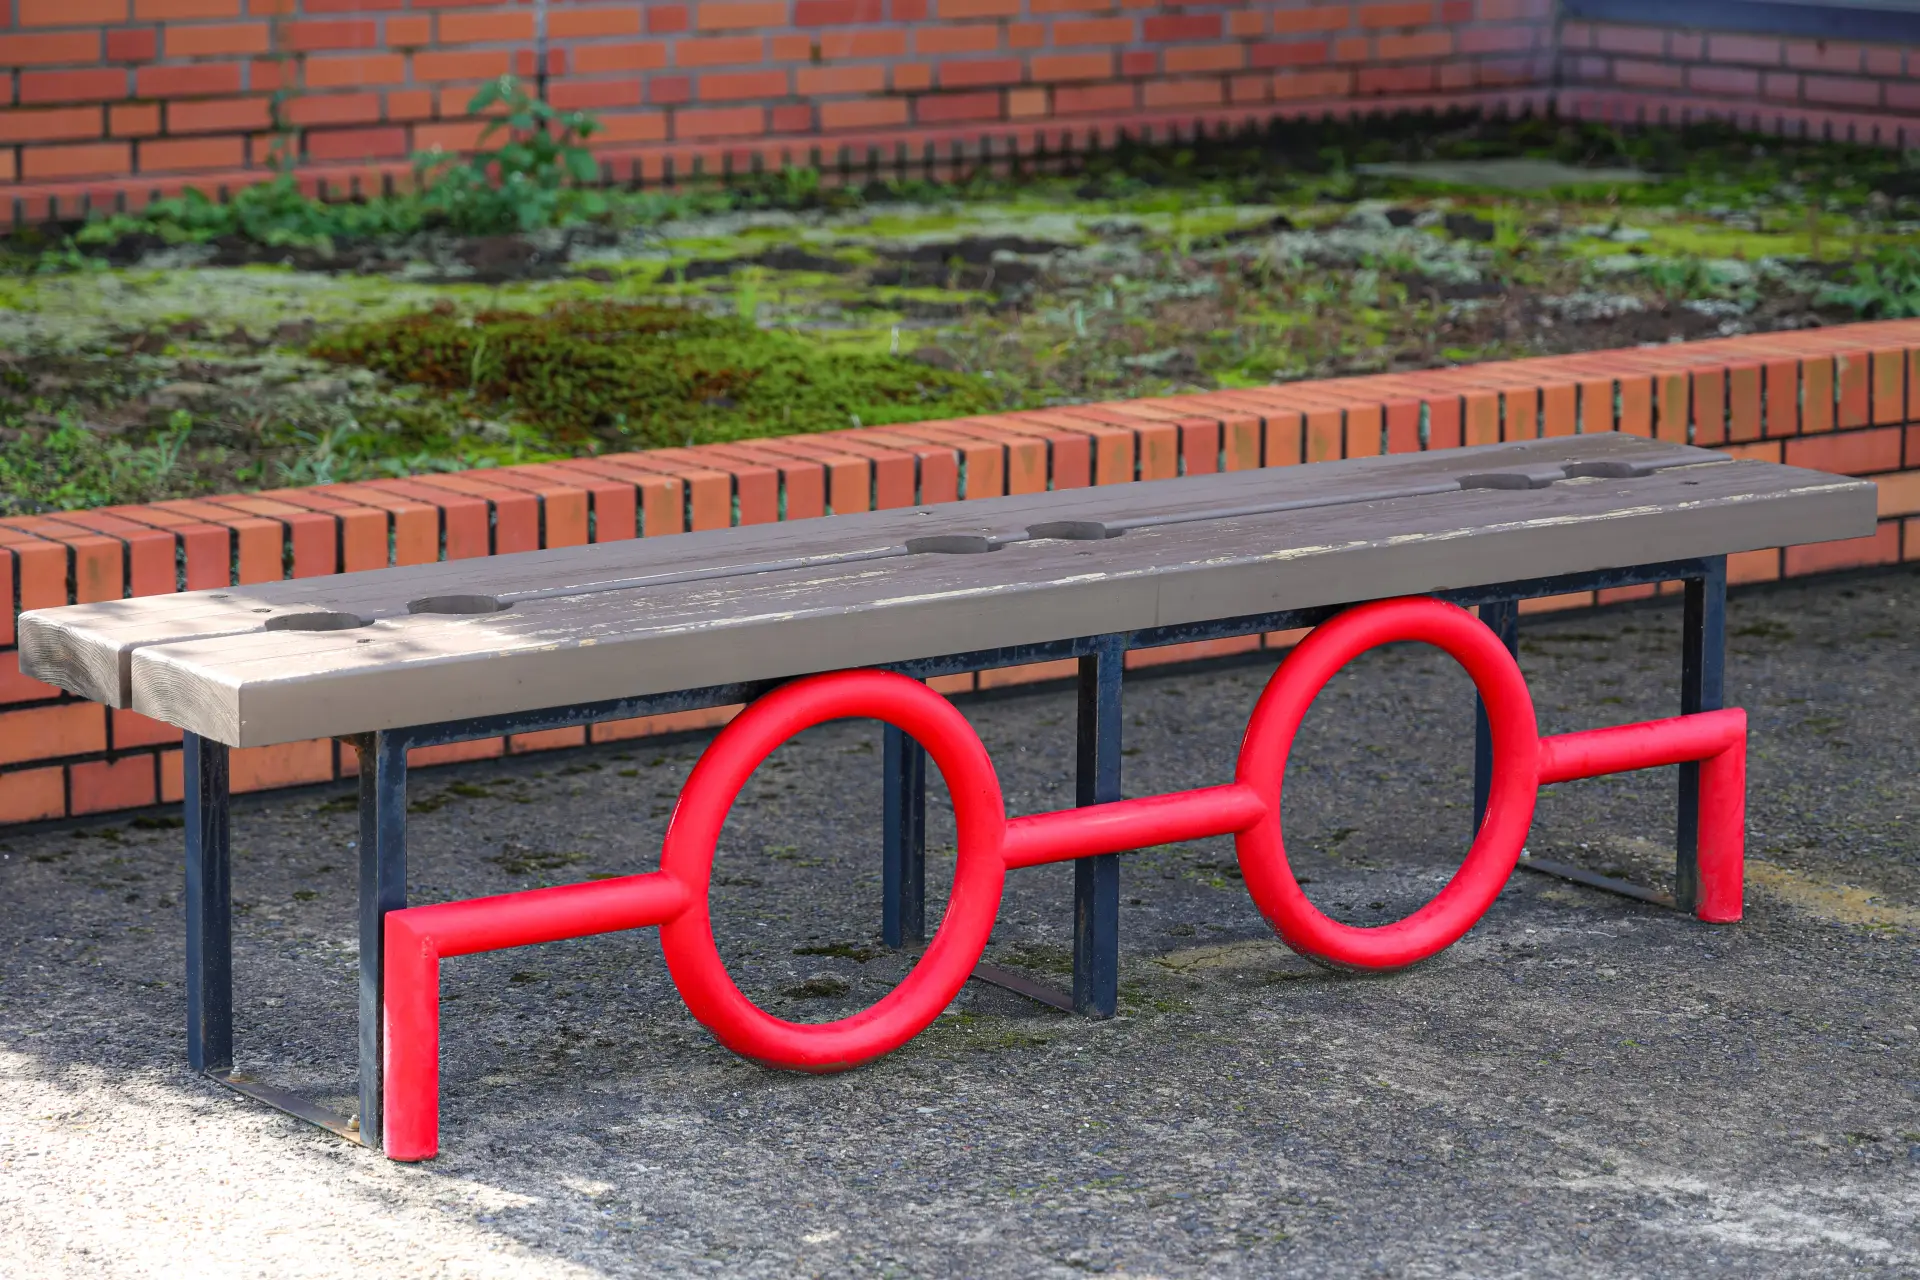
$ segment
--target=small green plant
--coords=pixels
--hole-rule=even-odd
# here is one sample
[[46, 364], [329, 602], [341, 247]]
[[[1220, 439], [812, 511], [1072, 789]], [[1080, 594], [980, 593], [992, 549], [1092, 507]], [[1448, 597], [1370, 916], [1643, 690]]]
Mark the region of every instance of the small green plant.
[[1920, 248], [1904, 244], [1853, 265], [1851, 282], [1830, 284], [1823, 289], [1817, 299], [1820, 303], [1846, 306], [1865, 319], [1910, 318], [1920, 316]]
[[1640, 267], [1640, 276], [1670, 304], [1688, 300], [1715, 296], [1721, 292], [1720, 285], [1704, 261], [1696, 256], [1683, 256], [1676, 258], [1648, 258]]
[[150, 480], [156, 487], [165, 488], [172, 480], [180, 464], [182, 454], [191, 435], [194, 423], [192, 412], [178, 408], [170, 414], [166, 430], [138, 455]]
[[33, 265], [36, 274], [49, 275], [70, 272], [102, 269], [104, 264], [84, 253], [73, 236], [67, 236], [59, 247], [44, 251]]
[[335, 241], [408, 234], [420, 228], [422, 214], [417, 204], [402, 198], [331, 204], [308, 197], [290, 174], [284, 173], [267, 182], [241, 189], [224, 204], [190, 188], [182, 195], [154, 202], [135, 214], [110, 216], [90, 222], [74, 235], [72, 243], [83, 249], [108, 247], [130, 236], [153, 236], [167, 244], [199, 243], [234, 236], [272, 247], [330, 249]]
[[761, 302], [761, 286], [764, 280], [764, 271], [757, 267], [742, 269], [736, 275], [734, 301], [735, 313], [740, 320], [748, 324], [758, 324]]
[[342, 479], [354, 460], [354, 437], [361, 429], [357, 422], [350, 419], [322, 429], [298, 429], [292, 434], [298, 450], [290, 460], [277, 461], [275, 467], [280, 484], [301, 487], [333, 483]]
[[51, 428], [24, 426], [8, 431], [6, 443], [0, 446], [0, 514], [11, 515], [92, 507], [117, 502], [143, 501], [167, 492], [192, 427], [191, 414], [176, 412], [167, 429], [147, 445], [137, 446], [125, 440], [98, 434], [66, 411], [57, 414]]
[[809, 167], [784, 166], [777, 170], [746, 175], [733, 181], [727, 189], [728, 203], [737, 208], [796, 210], [857, 208], [864, 198], [860, 189], [850, 184], [828, 185], [818, 169]]
[[[527, 92], [516, 78], [502, 75], [477, 91], [467, 105], [468, 116], [477, 117], [493, 111], [474, 153], [463, 160], [437, 150], [415, 156], [416, 175], [425, 191], [423, 204], [457, 230], [471, 235], [534, 230], [577, 216], [603, 216], [609, 207], [603, 194], [588, 188], [600, 177], [597, 165], [584, 142], [602, 128], [596, 118], [582, 111], [563, 112]], [[504, 129], [507, 139], [490, 149], [486, 144]]]

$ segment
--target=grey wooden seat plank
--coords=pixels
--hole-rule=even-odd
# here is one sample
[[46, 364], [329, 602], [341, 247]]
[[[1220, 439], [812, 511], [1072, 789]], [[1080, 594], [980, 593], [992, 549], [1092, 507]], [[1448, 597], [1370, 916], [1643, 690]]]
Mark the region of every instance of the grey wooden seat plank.
[[1867, 483], [1758, 462], [1725, 462], [1624, 479], [1585, 478], [1519, 491], [1475, 489], [1141, 528], [1099, 543], [1036, 539], [980, 554], [924, 554], [530, 601], [503, 613], [467, 617], [401, 616], [353, 631], [264, 631], [143, 646], [131, 660], [134, 709], [232, 745], [244, 746], [452, 719], [1263, 612], [1494, 583], [1867, 534], [1874, 528], [1874, 487]]
[[928, 538], [1022, 538], [1035, 525], [1103, 524], [1115, 530], [1292, 504], [1329, 505], [1460, 488], [1463, 483], [1541, 483], [1580, 470], [1650, 470], [1723, 461], [1724, 455], [1612, 433], [1252, 471], [849, 515], [828, 520], [750, 527], [382, 570], [338, 576], [106, 602], [24, 614], [19, 627], [23, 664], [41, 678], [86, 697], [121, 707], [132, 705], [131, 654], [142, 645], [249, 632], [302, 615], [339, 614], [374, 620], [406, 615], [410, 603], [422, 599], [514, 602], [610, 590], [653, 589], [679, 577], [720, 578], [809, 567], [808, 562], [855, 561], [906, 554], [910, 541]]

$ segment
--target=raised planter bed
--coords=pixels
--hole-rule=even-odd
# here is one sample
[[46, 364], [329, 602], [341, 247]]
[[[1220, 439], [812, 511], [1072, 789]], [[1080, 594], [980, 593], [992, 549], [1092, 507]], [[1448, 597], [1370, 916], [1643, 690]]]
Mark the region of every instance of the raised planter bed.
[[[149, 805], [181, 796], [178, 734], [137, 715], [71, 699], [18, 675], [13, 620], [18, 609], [354, 570], [881, 508], [1546, 436], [1615, 430], [1878, 480], [1881, 524], [1872, 538], [1735, 557], [1729, 576], [1736, 584], [1920, 558], [1920, 321], [1893, 322], [1009, 414], [396, 479], [0, 520], [0, 571], [8, 575], [0, 722], [0, 822], [25, 822]], [[332, 781], [355, 770], [351, 753], [324, 739], [234, 752], [236, 791]], [[418, 764], [584, 744], [585, 729], [569, 729], [422, 751]], [[607, 741], [720, 723], [726, 710], [594, 726], [593, 741]], [[954, 678], [939, 686], [948, 693], [1056, 677], [1055, 663]], [[1291, 642], [1285, 635], [1159, 650], [1134, 660], [1178, 661]], [[1542, 603], [1567, 609], [1598, 602], [1585, 593]]]

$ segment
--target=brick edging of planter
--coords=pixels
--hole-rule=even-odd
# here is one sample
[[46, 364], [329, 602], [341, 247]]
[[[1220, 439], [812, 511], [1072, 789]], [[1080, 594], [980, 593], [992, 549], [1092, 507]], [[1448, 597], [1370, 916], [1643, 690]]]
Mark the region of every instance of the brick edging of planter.
[[[0, 823], [26, 822], [150, 805], [180, 798], [179, 732], [139, 715], [71, 698], [18, 672], [15, 619], [19, 609], [222, 586], [864, 510], [1612, 429], [1878, 480], [1880, 523], [1875, 535], [1858, 540], [1733, 556], [1729, 575], [1736, 584], [1920, 558], [1920, 320], [1890, 322], [1033, 411], [387, 480], [365, 481], [0, 520], [0, 573], [12, 605], [0, 618]], [[420, 765], [638, 737], [722, 723], [731, 712], [722, 708], [417, 751]], [[352, 754], [328, 739], [234, 752], [233, 785], [243, 791], [337, 780], [355, 772]], [[1131, 667], [1289, 644], [1292, 636], [1268, 636], [1132, 653]], [[1038, 664], [942, 680], [943, 692], [981, 689], [1065, 675], [1061, 664]], [[1652, 592], [1639, 588], [1530, 602], [1531, 610], [1574, 608]]]

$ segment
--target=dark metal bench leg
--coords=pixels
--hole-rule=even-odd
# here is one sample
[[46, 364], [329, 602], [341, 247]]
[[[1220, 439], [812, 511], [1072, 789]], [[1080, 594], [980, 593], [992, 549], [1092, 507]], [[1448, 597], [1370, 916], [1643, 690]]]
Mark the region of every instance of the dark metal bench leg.
[[[1476, 692], [1475, 703], [1474, 811], [1473, 830], [1477, 833], [1486, 813], [1491, 787], [1493, 764], [1493, 746], [1490, 725], [1484, 703]], [[1518, 600], [1507, 600], [1480, 605], [1479, 617], [1502, 640], [1509, 652], [1518, 655]]]
[[364, 1145], [382, 1149], [384, 918], [388, 912], [407, 906], [406, 802], [407, 742], [399, 733], [383, 732], [360, 738], [359, 1025], [359, 1136]]
[[[1117, 853], [1075, 859], [1073, 1005], [1077, 1012], [1102, 1019], [1117, 1013], [1119, 930], [1119, 862]], [[1122, 683], [1125, 647], [1119, 636], [1101, 637], [1094, 652], [1078, 659], [1077, 804], [1082, 807], [1121, 799]]]
[[184, 735], [186, 969], [189, 1064], [196, 1070], [219, 1073], [231, 1069], [233, 1058], [229, 756], [227, 746], [190, 733]]
[[[1716, 557], [1705, 577], [1686, 580], [1683, 613], [1681, 712], [1687, 714], [1720, 709], [1724, 703], [1726, 558]], [[1677, 908], [1690, 913], [1696, 908], [1698, 892], [1697, 853], [1698, 849], [1700, 764], [1690, 762], [1679, 766], [1678, 815], [1674, 901]]]
[[886, 945], [897, 948], [925, 938], [925, 806], [926, 750], [900, 729], [887, 724], [883, 733], [883, 939]]

